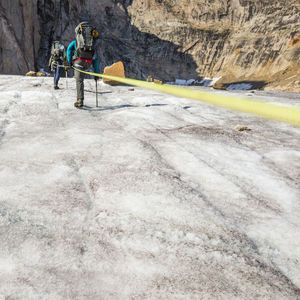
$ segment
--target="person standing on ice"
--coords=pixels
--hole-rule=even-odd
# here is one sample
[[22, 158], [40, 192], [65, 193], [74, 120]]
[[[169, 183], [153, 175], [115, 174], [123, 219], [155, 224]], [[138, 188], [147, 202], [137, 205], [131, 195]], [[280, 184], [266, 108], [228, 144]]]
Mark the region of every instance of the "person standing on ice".
[[[76, 39], [69, 44], [67, 51], [67, 60], [71, 66], [73, 63], [74, 68], [83, 71], [87, 71], [93, 64], [94, 72], [99, 74], [98, 57], [95, 50], [95, 42], [99, 36], [99, 34], [95, 28], [87, 22], [81, 22], [75, 29]], [[83, 106], [84, 98], [84, 82], [85, 74], [75, 70], [75, 74], [77, 94], [77, 100], [74, 104], [74, 106], [79, 108]], [[98, 77], [93, 77], [97, 82]]]
[[63, 70], [66, 59], [65, 47], [58, 41], [54, 41], [52, 44], [51, 50], [51, 54], [49, 62], [49, 67], [51, 72], [54, 72], [54, 89], [59, 89], [58, 84], [61, 75]]

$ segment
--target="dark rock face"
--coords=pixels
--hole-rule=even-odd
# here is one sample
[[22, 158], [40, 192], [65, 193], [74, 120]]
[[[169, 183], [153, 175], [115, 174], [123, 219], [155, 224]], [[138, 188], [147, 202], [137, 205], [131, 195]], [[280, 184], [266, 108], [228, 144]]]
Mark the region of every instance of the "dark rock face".
[[67, 46], [74, 38], [74, 28], [81, 20], [89, 20], [97, 26], [101, 36], [98, 45], [98, 51], [101, 72], [105, 66], [120, 60], [124, 62], [127, 76], [142, 79], [150, 75], [155, 78], [168, 81], [177, 78], [195, 78], [199, 76], [232, 76], [240, 80], [262, 80], [280, 89], [300, 90], [300, 80], [285, 80], [284, 87], [273, 83], [274, 79], [278, 80], [280, 73], [294, 74], [293, 70], [299, 69], [300, 36], [300, 0], [257, 1], [253, 0], [220, 0], [216, 1], [200, 0], [143, 0], [104, 0], [100, 1], [84, 0], [21, 0], [17, 1], [0, 0], [0, 58], [0, 73], [23, 74], [30, 69], [38, 70], [47, 66], [51, 42], [57, 38]]
[[36, 3], [33, 1], [19, 0], [21, 1], [4, 1], [0, 0], [0, 5], [0, 73], [18, 74], [22, 74], [31, 69], [35, 69], [35, 63], [39, 47], [40, 33], [38, 24], [39, 20], [36, 9]]
[[[38, 69], [47, 67], [52, 41], [58, 39], [67, 46], [74, 38], [74, 29], [80, 21], [89, 20], [98, 27], [101, 37], [98, 46], [98, 54], [100, 62], [100, 69], [119, 60], [124, 62], [127, 76], [144, 79], [149, 75], [169, 80], [176, 77], [184, 77], [193, 78], [197, 77], [196, 64], [190, 55], [182, 53], [177, 46], [170, 42], [161, 40], [153, 34], [140, 32], [136, 27], [130, 24], [130, 17], [127, 12], [127, 8], [131, 1], [117, 1], [105, 0], [100, 2], [96, 1], [75, 0], [59, 1], [50, 0], [22, 1], [27, 5], [8, 0], [0, 0], [1, 10], [1, 61], [7, 61], [1, 64], [0, 73], [23, 74], [30, 69]], [[35, 45], [34, 49], [30, 49], [30, 45]], [[33, 32], [40, 33], [32, 36]], [[27, 16], [30, 10], [31, 15]]]

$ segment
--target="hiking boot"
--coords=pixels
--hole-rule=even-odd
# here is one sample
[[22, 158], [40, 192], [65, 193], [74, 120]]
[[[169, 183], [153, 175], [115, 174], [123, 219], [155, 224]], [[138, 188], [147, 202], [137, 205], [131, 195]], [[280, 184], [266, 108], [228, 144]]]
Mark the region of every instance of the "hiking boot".
[[56, 84], [54, 87], [55, 90], [59, 89], [59, 88]]
[[75, 107], [82, 107], [83, 105], [83, 100], [78, 99], [74, 104]]

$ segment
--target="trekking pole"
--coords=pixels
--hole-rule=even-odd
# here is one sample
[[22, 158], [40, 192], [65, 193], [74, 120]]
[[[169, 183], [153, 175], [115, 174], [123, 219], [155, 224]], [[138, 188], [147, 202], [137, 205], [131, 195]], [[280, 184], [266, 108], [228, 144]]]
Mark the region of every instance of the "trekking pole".
[[96, 86], [96, 107], [98, 107], [98, 95], [97, 82], [99, 80], [95, 80]]
[[66, 67], [65, 69], [66, 83], [66, 89], [68, 89], [68, 73]]

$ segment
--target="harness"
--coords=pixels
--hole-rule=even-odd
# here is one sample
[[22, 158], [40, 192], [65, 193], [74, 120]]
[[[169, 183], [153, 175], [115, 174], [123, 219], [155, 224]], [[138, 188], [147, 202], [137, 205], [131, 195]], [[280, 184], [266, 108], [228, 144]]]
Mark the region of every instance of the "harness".
[[78, 61], [82, 61], [86, 62], [90, 64], [92, 64], [92, 61], [88, 59], [81, 58], [77, 58], [74, 62]]

